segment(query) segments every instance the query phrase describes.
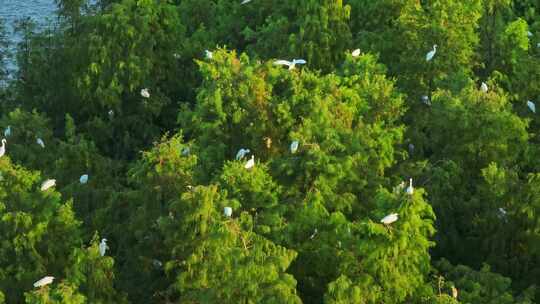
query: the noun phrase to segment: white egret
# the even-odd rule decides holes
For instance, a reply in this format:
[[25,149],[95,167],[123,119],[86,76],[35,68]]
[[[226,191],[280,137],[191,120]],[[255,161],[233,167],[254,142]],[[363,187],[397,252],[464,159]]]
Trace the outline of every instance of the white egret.
[[11,136],[11,126],[8,126],[4,131],[4,136],[7,137]]
[[186,148],[183,148],[181,153],[183,157],[184,156],[188,156],[190,153],[190,148],[188,147],[184,147]]
[[538,48],[540,48],[540,42],[538,42],[537,45]]
[[533,33],[529,31],[527,31],[527,35],[528,37],[532,37],[533,35]]
[[457,299],[458,295],[458,291],[456,287],[454,286],[452,286],[452,297],[455,299]]
[[292,61],[282,60],[278,60],[274,62],[274,65],[283,65],[288,66],[289,71],[290,70],[293,70],[297,64],[305,64],[307,63],[306,60],[302,59],[293,59]]
[[0,146],[0,157],[3,157],[4,156],[6,151],[6,147],[5,146],[7,141],[5,140],[7,139],[2,139],[1,144],[2,142],[2,146]]
[[33,284],[33,286],[37,288],[38,287],[42,287],[52,283],[54,279],[54,277],[52,276],[46,276],[44,277]]
[[353,57],[357,57],[361,54],[361,50],[360,49],[357,49],[353,50],[351,54]]
[[528,100],[527,103],[527,105],[532,112],[535,113],[535,105],[532,101]]
[[105,238],[103,238],[100,243],[99,246],[99,250],[100,256],[104,256],[106,252],[109,248],[107,244],[107,239]]
[[251,150],[242,148],[237,152],[236,156],[236,160],[242,160],[250,151]]
[[83,174],[85,175],[81,175],[80,180],[80,184],[86,184],[88,182],[88,178],[89,178],[88,174]]
[[45,181],[44,181],[41,186],[41,191],[45,191],[52,187],[56,185],[56,180],[54,179],[49,179]]
[[255,166],[254,154],[253,156],[252,154],[251,159],[248,160],[245,165],[245,169],[250,169]]
[[150,96],[149,90],[146,88],[142,89],[141,88],[140,95],[144,98],[149,98]]
[[412,183],[412,178],[410,178],[409,182],[409,186],[407,187],[406,192],[409,195],[413,195],[414,191],[414,189]]
[[292,142],[290,146],[290,152],[293,154],[297,152],[299,144],[299,142],[300,141],[296,140]]
[[227,217],[231,217],[232,215],[232,208],[230,207],[224,207],[224,215]]
[[114,111],[113,110],[109,110],[108,114],[111,120],[114,116]]
[[243,0],[241,3],[241,5],[246,4],[252,1],[250,0]]
[[314,232],[310,237],[310,239],[312,239],[317,235],[318,231],[318,230],[319,229],[315,228]]
[[436,43],[434,46],[433,44],[433,49],[426,54],[426,61],[431,61],[435,55],[436,54],[436,50],[437,46]]
[[422,98],[421,97],[423,103],[429,106],[431,106],[431,101],[430,101],[428,96],[427,95],[423,95]]
[[393,213],[384,217],[380,222],[386,225],[392,224],[398,220],[398,215],[397,213]]
[[213,52],[209,51],[210,50],[205,50],[205,55],[207,59],[212,59],[213,57]]
[[45,147],[44,141],[40,138],[37,138],[36,143],[42,147],[42,148],[46,148]]
[[154,267],[159,268],[161,268],[163,266],[162,262],[156,259],[155,258],[152,262],[154,266]]
[[505,217],[507,215],[507,211],[503,208],[499,208],[498,210],[501,217]]
[[484,81],[483,83],[482,81],[481,86],[480,88],[482,92],[487,93],[488,91],[488,87],[486,83]]

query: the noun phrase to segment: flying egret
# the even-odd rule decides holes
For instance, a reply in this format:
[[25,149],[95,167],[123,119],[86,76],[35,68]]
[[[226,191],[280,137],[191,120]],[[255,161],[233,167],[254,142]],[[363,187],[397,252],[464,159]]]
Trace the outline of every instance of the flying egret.
[[290,70],[293,70],[297,64],[306,64],[306,61],[303,59],[293,59],[291,63],[291,61],[283,60],[278,60],[274,62],[274,65],[283,65],[288,66],[289,71]]
[[296,140],[292,142],[290,146],[290,152],[293,154],[297,152],[299,144],[299,142],[300,141]]
[[42,287],[52,283],[54,279],[54,277],[52,276],[46,276],[44,277],[33,284],[33,286],[37,288],[38,287]]
[[398,215],[397,213],[393,213],[384,217],[380,222],[386,225],[392,224],[398,220]]
[[4,131],[4,136],[7,137],[11,136],[11,126],[8,126]]
[[250,0],[243,0],[241,3],[241,5],[246,4],[252,1]]
[[44,141],[40,138],[37,138],[36,143],[42,147],[42,148],[46,148],[45,147]]
[[227,217],[231,217],[232,215],[232,208],[230,207],[224,207],[224,215]]
[[412,178],[410,178],[409,182],[409,186],[407,187],[406,192],[409,195],[413,195],[414,191],[414,189],[412,183]]
[[56,180],[54,179],[49,179],[45,181],[44,181],[41,186],[41,191],[45,191],[50,188],[56,185]]
[[242,160],[250,151],[251,150],[242,148],[237,152],[236,156],[236,160]]
[[83,174],[85,175],[81,175],[80,180],[80,184],[86,184],[88,182],[88,178],[89,178],[88,174]]
[[213,52],[209,51],[210,50],[205,50],[205,55],[207,59],[212,59],[213,57]]
[[532,112],[535,113],[535,105],[532,101],[528,100],[527,103],[527,105]]
[[482,92],[487,93],[488,91],[488,87],[486,83],[484,81],[483,83],[482,81],[481,86],[480,88]]
[[105,238],[103,238],[100,243],[99,246],[99,250],[100,256],[104,256],[106,252],[107,248],[108,250],[109,248],[107,244],[107,239]]
[[351,54],[353,57],[357,57],[361,54],[361,50],[360,49],[357,49],[353,50]]
[[144,98],[149,98],[150,96],[149,90],[146,88],[142,89],[141,88],[140,95]]
[[433,49],[426,54],[426,61],[428,61],[428,62],[432,60],[436,53],[436,51],[437,45],[435,45],[437,44],[433,45]]
[[5,145],[7,141],[5,140],[7,139],[2,139],[1,144],[2,142],[2,146],[0,146],[0,157],[3,157],[5,155],[6,149]]
[[427,95],[423,95],[422,98],[421,97],[423,103],[429,106],[431,106],[431,103],[428,96]]
[[251,159],[248,160],[245,165],[245,169],[250,169],[255,166],[254,154],[253,156],[252,154]]

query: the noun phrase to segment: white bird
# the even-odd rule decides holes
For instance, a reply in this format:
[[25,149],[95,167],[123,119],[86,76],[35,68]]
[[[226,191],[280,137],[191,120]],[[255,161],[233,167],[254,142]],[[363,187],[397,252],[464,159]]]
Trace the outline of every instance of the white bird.
[[85,175],[81,175],[80,179],[80,183],[82,184],[86,184],[88,182],[88,178],[89,178],[88,174],[83,174]]
[[499,210],[498,208],[499,212],[502,216],[506,216],[507,212],[504,208],[499,208]]
[[213,58],[213,52],[209,51],[210,50],[205,50],[205,54],[206,58],[211,59]]
[[243,0],[241,3],[241,5],[246,4],[252,1],[250,0]]
[[236,156],[236,160],[242,160],[250,151],[251,150],[242,148],[237,152]]
[[52,283],[54,279],[54,277],[52,276],[46,276],[44,277],[33,284],[33,286],[37,288],[38,287],[42,287]]
[[538,42],[537,45],[538,48],[540,48],[540,42]]
[[0,146],[0,157],[3,157],[4,156],[6,151],[6,147],[5,146],[7,141],[5,140],[7,139],[2,139],[1,144],[2,142],[2,146]]
[[99,250],[100,256],[104,256],[106,252],[107,248],[108,250],[109,248],[106,242],[107,242],[107,239],[105,238],[103,238],[100,243],[99,246]]
[[352,54],[353,57],[357,57],[361,54],[361,50],[360,49],[356,49],[354,50],[353,50],[351,54]]
[[251,159],[248,160],[245,165],[245,169],[250,169],[255,166],[254,154],[253,156],[252,154]]
[[41,191],[45,191],[50,188],[56,185],[56,180],[54,179],[49,179],[45,181],[44,181],[41,186]]
[[184,156],[188,156],[190,153],[190,148],[188,147],[184,147],[186,148],[183,148],[181,153],[183,157]]
[[147,88],[143,88],[145,89],[141,89],[140,93],[143,98],[149,98],[150,96],[150,94]]
[[422,98],[422,102],[427,105],[430,106],[431,106],[431,103],[428,96],[427,95],[423,95]]
[[533,35],[533,33],[529,31],[527,31],[527,35],[528,37],[532,37]]
[[426,61],[431,61],[435,55],[436,53],[436,51],[437,45],[435,45],[437,44],[433,45],[433,50],[429,51],[426,55]]
[[295,68],[296,64],[306,64],[306,61],[303,59],[293,59],[291,63],[291,61],[283,60],[278,60],[274,62],[274,65],[287,65],[289,70],[293,70]]
[[224,215],[227,217],[231,217],[232,215],[232,208],[230,207],[224,207]]
[[314,232],[310,237],[310,239],[312,239],[317,235],[318,231],[318,230],[319,229],[315,228]]
[[488,91],[488,87],[486,83],[484,81],[483,83],[482,81],[481,86],[480,88],[482,92],[487,93]]
[[11,126],[8,126],[4,131],[4,136],[7,137],[11,136]]
[[112,110],[111,109],[108,113],[109,117],[112,119],[114,116],[114,111]]
[[458,291],[456,287],[454,286],[452,286],[452,297],[455,299],[457,299],[458,295]]
[[290,146],[290,152],[293,154],[297,152],[299,144],[299,142],[300,141],[296,140],[292,142]]
[[412,183],[412,178],[410,178],[409,182],[409,186],[407,187],[406,192],[409,195],[413,195],[414,191],[414,189]]
[[163,266],[162,262],[156,259],[155,258],[152,262],[154,266],[154,267],[159,268],[161,268]]
[[44,141],[40,138],[37,138],[36,143],[42,147],[42,148],[46,148],[45,147]]
[[532,112],[535,113],[535,105],[532,101],[528,100],[527,103],[527,105]]
[[398,220],[398,215],[397,213],[393,213],[384,217],[380,222],[386,225],[392,224]]

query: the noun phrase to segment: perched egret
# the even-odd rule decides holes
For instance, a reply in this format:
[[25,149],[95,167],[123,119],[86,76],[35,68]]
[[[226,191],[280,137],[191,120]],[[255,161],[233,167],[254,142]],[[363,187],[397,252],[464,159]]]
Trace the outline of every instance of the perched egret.
[[44,142],[41,138],[37,138],[36,143],[43,148],[45,148],[45,146]]
[[351,54],[352,54],[353,57],[357,57],[361,54],[361,50],[360,49],[356,49],[354,50],[353,50]]
[[82,184],[86,184],[88,182],[88,178],[89,178],[88,174],[83,174],[85,175],[81,175],[80,179],[80,183]]
[[2,146],[0,146],[0,157],[3,157],[4,156],[6,151],[6,147],[5,146],[7,141],[5,140],[7,139],[2,139],[1,144],[2,142]]
[[188,147],[186,147],[182,149],[181,155],[184,156],[188,156],[190,153],[190,148]]
[[242,148],[237,152],[236,156],[236,160],[242,160],[250,151],[251,150]]
[[527,31],[527,35],[528,37],[532,37],[533,35],[533,33],[529,31]]
[[454,286],[452,286],[452,297],[455,299],[457,299],[458,295],[458,291],[456,287]]
[[114,116],[114,111],[113,110],[109,110],[108,114],[110,119],[112,119]]
[[427,95],[423,95],[422,98],[421,97],[423,103],[429,106],[431,106],[431,101],[430,101],[428,96]]
[[500,208],[498,209],[500,217],[506,217],[507,213],[507,212],[504,208]]
[[436,50],[437,46],[436,43],[434,46],[433,44],[433,49],[426,54],[426,61],[431,61],[435,55],[436,54]]
[[142,89],[141,88],[140,95],[144,98],[149,98],[150,96],[149,90],[146,88]]
[[252,1],[250,0],[243,0],[241,3],[241,5],[246,4]]
[[50,188],[56,185],[56,180],[54,179],[49,179],[45,181],[44,181],[41,186],[41,191],[45,191]]
[[46,276],[44,277],[33,284],[33,286],[37,288],[38,287],[42,287],[52,283],[54,279],[54,277],[52,276]]
[[310,239],[312,239],[317,235],[318,231],[318,230],[319,229],[315,228],[314,232],[310,237]]
[[252,154],[251,159],[248,160],[245,165],[245,169],[250,169],[255,166],[254,154],[253,156]]
[[386,225],[392,224],[398,220],[398,215],[397,213],[393,213],[384,217],[380,222]]
[[537,45],[538,48],[540,48],[540,42],[538,42]]
[[532,101],[528,100],[530,101],[527,101],[527,105],[532,112],[535,113],[535,105]]
[[482,92],[487,93],[488,91],[488,87],[486,83],[484,81],[483,83],[482,81],[481,86],[480,88]]
[[100,243],[99,246],[99,250],[100,256],[104,256],[106,252],[107,248],[108,250],[109,248],[107,244],[107,239],[105,238],[103,238]]
[[224,207],[224,215],[227,217],[231,217],[232,215],[232,208],[230,207]]
[[268,150],[269,148],[270,150],[272,143],[272,139],[269,137],[265,137],[264,140],[265,140],[265,144]]
[[154,267],[159,268],[161,268],[163,266],[162,262],[156,259],[155,258],[152,262],[154,266]]
[[4,131],[4,136],[7,137],[11,136],[11,126],[8,126]]
[[306,64],[306,61],[303,59],[293,59],[291,63],[291,61],[283,60],[278,60],[274,62],[274,65],[283,65],[288,66],[289,71],[290,70],[292,70],[295,68],[296,64]]
[[292,142],[290,146],[290,152],[293,154],[297,152],[299,144],[299,142],[300,141],[296,140]]
[[409,186],[407,187],[406,192],[409,195],[413,195],[414,191],[414,189],[412,183],[412,178],[410,178],[409,182]]
[[213,52],[209,51],[210,50],[205,50],[205,55],[207,59],[212,59],[213,57]]

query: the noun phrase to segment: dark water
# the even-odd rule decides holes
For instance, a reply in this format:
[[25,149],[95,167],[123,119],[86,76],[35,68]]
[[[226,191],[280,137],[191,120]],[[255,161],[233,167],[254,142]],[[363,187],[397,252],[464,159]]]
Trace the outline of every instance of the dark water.
[[[29,17],[33,19],[38,24],[38,29],[48,25],[55,17],[56,6],[53,0],[0,0],[0,18],[4,20],[6,23],[8,31],[7,35],[9,40],[11,43],[10,49],[13,51],[16,44],[20,39],[20,36],[15,34],[13,31],[13,22],[18,19]],[[8,65],[11,70],[15,69],[13,61],[11,59]]]

